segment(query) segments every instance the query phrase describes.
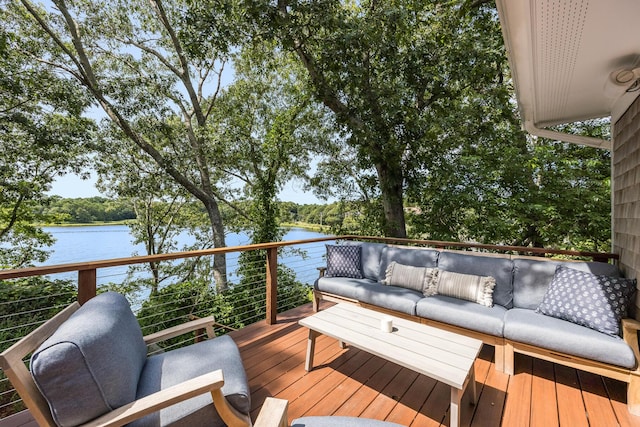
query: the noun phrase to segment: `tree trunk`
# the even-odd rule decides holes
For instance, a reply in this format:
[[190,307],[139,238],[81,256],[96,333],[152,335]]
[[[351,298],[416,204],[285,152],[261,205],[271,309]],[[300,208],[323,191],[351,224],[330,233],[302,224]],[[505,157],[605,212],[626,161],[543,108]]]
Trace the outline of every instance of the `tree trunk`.
[[[226,247],[224,227],[218,204],[213,197],[210,197],[208,201],[204,203],[211,224],[215,249]],[[216,290],[219,292],[225,291],[228,287],[226,265],[226,254],[217,254],[213,256],[213,274],[216,286]]]
[[394,237],[405,238],[407,237],[405,220],[403,202],[403,176],[401,166],[391,166],[387,163],[376,164],[381,192],[381,196],[384,213],[383,232],[385,237]]

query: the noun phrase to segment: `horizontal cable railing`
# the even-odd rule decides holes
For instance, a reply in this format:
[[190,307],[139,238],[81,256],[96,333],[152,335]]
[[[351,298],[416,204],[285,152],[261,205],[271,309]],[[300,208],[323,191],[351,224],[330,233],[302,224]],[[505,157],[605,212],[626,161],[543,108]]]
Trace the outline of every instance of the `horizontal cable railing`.
[[[354,236],[325,237],[186,252],[103,260],[0,271],[0,352],[6,349],[75,300],[84,303],[100,292],[113,289],[124,293],[129,299],[145,335],[197,318],[214,316],[216,320],[215,333],[222,334],[265,319],[268,324],[276,323],[277,314],[309,302],[312,295],[312,286],[318,275],[318,268],[325,265],[325,244],[346,240],[372,241],[393,244],[486,252],[516,253],[528,255],[588,258],[603,261],[617,261],[617,255],[506,246],[404,239]],[[161,282],[153,293],[148,287],[134,289],[137,283],[152,283],[152,273],[143,269],[132,274],[121,268],[143,267],[151,263],[170,263],[175,268],[196,258],[210,260],[212,256],[223,253],[235,261],[227,263],[228,286],[226,290],[217,290],[213,281],[198,279],[177,279]],[[23,409],[22,402],[8,380],[0,375],[0,419]],[[206,334],[204,330],[188,336],[179,337],[149,348],[151,353],[181,346],[203,338]],[[248,256],[243,266],[237,261],[240,255]],[[70,271],[76,274],[77,280],[68,280]]]

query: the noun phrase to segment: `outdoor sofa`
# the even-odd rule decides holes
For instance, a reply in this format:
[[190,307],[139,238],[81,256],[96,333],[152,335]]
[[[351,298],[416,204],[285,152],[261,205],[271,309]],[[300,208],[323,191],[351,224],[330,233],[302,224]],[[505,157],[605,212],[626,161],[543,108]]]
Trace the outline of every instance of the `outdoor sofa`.
[[497,369],[510,375],[514,373],[514,353],[520,353],[628,382],[627,404],[631,413],[640,415],[640,378],[638,340],[640,323],[628,317],[628,311],[633,305],[637,281],[623,278],[617,266],[602,262],[552,260],[545,258],[433,249],[350,241],[340,245],[327,245],[327,264],[314,284],[314,309],[318,311],[321,300],[355,303],[479,339],[495,348],[495,365]]

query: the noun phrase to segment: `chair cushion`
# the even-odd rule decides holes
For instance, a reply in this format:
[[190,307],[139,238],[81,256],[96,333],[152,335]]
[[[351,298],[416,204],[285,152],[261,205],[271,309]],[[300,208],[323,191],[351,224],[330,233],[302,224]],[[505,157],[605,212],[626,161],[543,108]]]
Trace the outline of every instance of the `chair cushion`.
[[558,266],[553,279],[548,288],[536,312],[572,322],[614,336],[620,335],[620,321],[627,313],[628,307],[636,290],[636,281],[624,278],[601,275],[596,275],[563,266]]
[[[248,414],[251,407],[249,386],[239,350],[231,337],[226,335],[149,357],[141,375],[136,398],[141,398],[158,391],[215,370],[222,369],[224,380],[222,392],[233,407],[244,414]],[[225,426],[214,408],[211,395],[207,393],[161,410],[128,424],[133,427],[152,426]]]
[[53,418],[59,426],[73,426],[87,422],[113,409],[135,400],[138,380],[145,363],[147,350],[139,325],[124,296],[111,291],[97,296],[86,303],[65,322],[33,354],[31,360],[31,370],[34,381],[49,404]]
[[514,266],[514,296],[513,294],[514,307],[530,309],[534,310],[539,306],[548,287],[552,280],[558,265],[563,265],[575,269],[595,274],[616,277],[620,276],[619,269],[614,265],[601,262],[565,261],[557,261],[541,259],[521,258],[517,258],[513,260]]
[[633,370],[636,364],[634,353],[624,340],[563,320],[537,313],[533,310],[515,308],[507,311],[505,315],[504,337],[510,340],[541,347],[546,349],[614,365]]
[[488,307],[469,301],[441,295],[435,295],[433,296],[424,298],[419,301],[416,306],[416,314],[421,317],[488,334],[501,337],[503,333],[504,321],[504,316],[508,309],[496,304],[492,307]]
[[328,277],[347,277],[360,279],[362,278],[361,253],[361,245],[326,245],[327,257],[327,268],[325,274]]
[[294,420],[291,427],[403,427],[402,425],[390,422],[355,417],[333,416],[312,416],[296,419]]

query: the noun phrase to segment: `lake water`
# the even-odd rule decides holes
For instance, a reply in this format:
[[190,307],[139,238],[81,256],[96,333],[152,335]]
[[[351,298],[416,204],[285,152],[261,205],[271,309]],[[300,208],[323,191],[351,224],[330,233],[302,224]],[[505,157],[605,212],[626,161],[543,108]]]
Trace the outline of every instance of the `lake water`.
[[[146,255],[145,249],[143,244],[134,245],[132,236],[129,229],[126,225],[106,225],[104,226],[58,227],[44,227],[45,231],[51,234],[57,240],[52,248],[53,252],[45,264],[50,265],[130,257],[136,255]],[[297,246],[293,247],[304,251],[304,253],[298,253],[290,250],[283,252],[278,261],[292,268],[296,273],[298,280],[311,284],[317,276],[316,267],[323,265],[324,245],[330,241]],[[120,283],[126,276],[128,266],[97,270],[97,281],[99,285],[111,282]],[[301,240],[327,236],[325,234],[311,231],[300,228],[290,228],[282,239],[286,241]],[[240,246],[250,244],[250,239],[246,234],[238,233],[230,233],[226,239],[227,246]],[[238,253],[227,254],[227,265],[230,282],[234,280],[234,272],[237,267]],[[50,276],[56,279],[62,279],[77,280],[77,272],[70,272]],[[193,238],[185,233],[178,238],[178,247],[193,243]]]

